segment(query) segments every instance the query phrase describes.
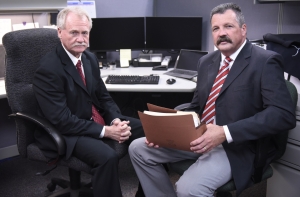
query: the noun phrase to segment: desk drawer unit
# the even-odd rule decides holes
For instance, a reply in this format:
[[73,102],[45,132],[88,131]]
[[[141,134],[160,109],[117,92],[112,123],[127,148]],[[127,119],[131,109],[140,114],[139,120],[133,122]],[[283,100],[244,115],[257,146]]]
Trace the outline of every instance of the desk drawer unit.
[[297,121],[296,127],[292,130],[289,133],[288,141],[285,153],[280,160],[272,165],[273,171],[273,176],[267,182],[267,197],[295,197],[300,195],[300,137],[300,121]]
[[278,162],[290,166],[299,170],[300,170],[300,146],[297,146],[293,144],[288,143],[286,149],[285,153],[282,157]]
[[288,143],[290,143],[300,146],[300,121],[297,121],[296,126],[295,128],[290,131],[289,130],[289,134]]
[[276,164],[272,164],[273,172],[273,177],[268,180],[267,183],[267,197],[295,197],[299,196],[300,190],[300,171],[278,163],[274,163]]

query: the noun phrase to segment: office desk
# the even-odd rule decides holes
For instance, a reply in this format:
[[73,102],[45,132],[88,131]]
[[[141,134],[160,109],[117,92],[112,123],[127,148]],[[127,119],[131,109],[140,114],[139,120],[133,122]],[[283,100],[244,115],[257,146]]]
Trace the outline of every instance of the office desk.
[[[168,71],[154,71],[153,72],[152,67],[130,67],[128,68],[116,68],[115,70],[105,69],[101,69],[101,78],[102,76],[104,83],[105,81],[107,76],[110,75],[149,75],[151,74],[160,76],[159,83],[160,84],[137,84],[133,85],[115,84],[106,84],[106,86],[109,92],[180,92],[194,92],[194,91],[196,87],[196,83],[190,80],[180,78],[172,77],[168,75],[166,75],[162,74]],[[175,83],[171,85],[167,84],[166,80],[170,78],[172,78],[177,79]]]
[[[160,75],[159,84],[149,85],[151,84],[120,85],[122,84],[105,84],[110,94],[121,110],[121,112],[125,115],[138,118],[137,110],[138,111],[148,110],[146,103],[150,103],[161,106],[169,108],[173,108],[180,104],[190,102],[192,99],[194,91],[196,87],[196,83],[190,80],[168,76],[169,75],[164,75],[165,71],[160,71],[152,70],[152,67],[130,67],[126,68],[116,68],[115,70],[105,69],[101,69],[101,76],[104,82],[108,75],[151,75],[149,74]],[[166,83],[166,80],[170,78],[176,78],[176,83],[170,85]]]
[[[107,76],[110,75],[148,75],[152,74],[160,76],[159,84],[152,85],[144,84],[129,85],[111,84],[105,84],[109,92],[194,92],[196,85],[196,83],[190,80],[168,76],[169,75],[164,75],[165,71],[154,71],[149,67],[130,67],[128,68],[116,68],[115,70],[105,69],[101,69],[101,76],[104,82],[105,82]],[[0,78],[0,98],[6,98],[5,84],[3,78]],[[166,80],[170,78],[176,78],[176,83],[170,85],[166,83]]]

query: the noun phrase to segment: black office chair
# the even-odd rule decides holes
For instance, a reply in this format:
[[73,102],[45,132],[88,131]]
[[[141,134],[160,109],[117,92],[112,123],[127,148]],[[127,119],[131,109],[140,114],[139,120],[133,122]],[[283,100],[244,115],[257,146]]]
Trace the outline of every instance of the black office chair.
[[[68,167],[70,180],[69,182],[61,179],[53,178],[47,187],[51,194],[50,196],[65,196],[69,194],[73,197],[78,196],[82,194],[92,196],[91,184],[82,184],[80,180],[81,171],[91,174],[91,167],[75,157],[65,160],[64,156],[66,147],[65,142],[60,133],[46,120],[41,118],[36,114],[38,105],[33,92],[32,85],[33,76],[35,71],[39,65],[39,61],[47,52],[54,50],[56,46],[60,43],[56,30],[45,28],[38,28],[25,30],[15,31],[5,34],[3,38],[3,43],[6,52],[5,79],[5,84],[8,101],[13,114],[11,116],[15,118],[17,137],[17,144],[20,155],[28,159],[48,163],[48,159],[42,153],[35,143],[34,134],[35,128],[38,126],[43,128],[55,142],[57,146],[57,152],[60,157],[56,164]],[[127,153],[128,146],[111,140],[105,140],[106,143],[116,150],[120,159]],[[53,192],[58,184],[63,189],[57,192]]]
[[[278,154],[275,159],[271,162],[273,162],[277,160],[284,154],[286,147],[288,135],[288,132],[283,132],[281,133],[273,136],[273,140],[275,140],[277,145],[278,145]],[[216,196],[219,197],[230,197],[232,196],[231,192],[236,190],[235,184],[233,179],[232,179],[216,190]],[[179,162],[169,163],[168,165],[172,170],[181,175],[196,161],[194,160],[184,160]],[[270,164],[264,172],[258,172],[254,178],[254,183],[259,183],[273,176],[273,171],[271,166]],[[286,80],[286,84],[291,96],[293,101],[294,106],[295,110],[296,108],[298,97],[298,95],[296,87],[291,82]],[[258,142],[256,151],[260,153],[255,155],[261,155],[262,157],[262,151],[260,150],[264,150],[264,146],[266,146],[266,142],[263,138],[262,140]],[[255,158],[256,164],[258,171],[261,170],[264,164],[260,158]],[[183,110],[189,107],[189,103],[184,103],[174,108],[177,110]]]

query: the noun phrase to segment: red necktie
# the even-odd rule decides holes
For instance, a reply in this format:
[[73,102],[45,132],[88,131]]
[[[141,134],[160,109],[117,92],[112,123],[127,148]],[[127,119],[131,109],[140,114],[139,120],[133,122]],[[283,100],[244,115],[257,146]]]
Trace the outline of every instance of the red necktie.
[[[105,122],[103,118],[99,113],[94,105],[92,105],[92,117],[95,122],[102,125],[105,125]],[[86,86],[86,83],[85,78],[82,71],[81,65],[81,61],[79,59],[76,65],[77,70],[85,86]]]
[[214,122],[215,112],[215,102],[223,85],[227,76],[229,72],[229,63],[232,61],[229,56],[224,59],[224,64],[219,71],[217,76],[215,80],[210,93],[204,110],[202,116],[202,122],[206,122],[206,124],[212,123]]

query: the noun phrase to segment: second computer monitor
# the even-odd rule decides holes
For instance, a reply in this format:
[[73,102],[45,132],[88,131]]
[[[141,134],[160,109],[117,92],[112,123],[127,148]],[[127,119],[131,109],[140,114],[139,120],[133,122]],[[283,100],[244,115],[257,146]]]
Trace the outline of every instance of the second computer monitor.
[[121,17],[117,18],[92,18],[93,26],[90,33],[90,50],[95,52],[116,51],[123,49],[141,50],[145,48],[145,44],[144,17]]
[[173,50],[188,49],[201,50],[202,40],[202,17],[146,17],[146,49],[153,50],[151,49]]

